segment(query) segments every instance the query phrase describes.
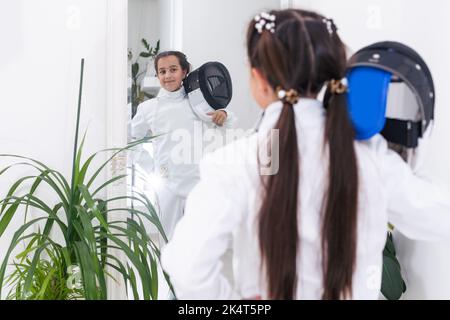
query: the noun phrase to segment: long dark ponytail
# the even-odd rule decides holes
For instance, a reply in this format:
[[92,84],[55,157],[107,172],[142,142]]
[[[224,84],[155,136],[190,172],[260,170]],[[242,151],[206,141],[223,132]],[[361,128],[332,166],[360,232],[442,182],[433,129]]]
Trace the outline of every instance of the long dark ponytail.
[[[258,32],[255,27],[256,21],[250,23],[247,33],[247,50],[251,67],[260,70],[275,92],[278,88],[295,90],[300,97],[315,97],[324,85],[332,79],[341,79],[345,73],[346,58],[344,46],[337,35],[334,23],[313,12],[289,9],[269,12],[276,16],[276,28],[274,33],[267,31]],[[356,157],[353,143],[354,133],[347,112],[345,95],[337,95],[327,90],[324,100],[324,106],[327,110],[327,116],[324,140],[329,147],[329,180],[328,189],[324,197],[324,206],[322,220],[323,299],[336,299],[350,297],[356,252],[357,197],[358,181]],[[263,267],[268,283],[268,294],[270,299],[292,299],[296,297],[297,283],[297,260],[299,249],[298,221],[300,216],[298,211],[299,205],[298,192],[300,177],[300,156],[298,148],[298,141],[293,106],[291,102],[283,100],[283,107],[275,129],[279,129],[279,168],[278,173],[263,178],[264,194],[259,213],[259,226],[258,235]]]
[[330,159],[329,166],[329,182],[328,191],[325,197],[325,209],[323,217],[322,234],[322,250],[324,254],[323,264],[324,276],[324,299],[335,299],[351,297],[352,278],[355,267],[357,236],[357,204],[358,184],[357,163],[354,145],[354,132],[347,113],[346,99],[344,95],[336,95],[326,94],[324,104],[327,109],[327,115],[325,136],[329,146],[329,155]]

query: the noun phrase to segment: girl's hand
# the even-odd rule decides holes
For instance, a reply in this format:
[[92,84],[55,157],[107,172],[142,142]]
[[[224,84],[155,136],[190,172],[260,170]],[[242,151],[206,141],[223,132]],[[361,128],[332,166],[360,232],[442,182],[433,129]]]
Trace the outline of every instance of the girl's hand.
[[217,110],[213,112],[209,112],[206,114],[212,116],[212,120],[216,125],[221,126],[223,125],[227,118],[227,114],[225,111],[221,110]]

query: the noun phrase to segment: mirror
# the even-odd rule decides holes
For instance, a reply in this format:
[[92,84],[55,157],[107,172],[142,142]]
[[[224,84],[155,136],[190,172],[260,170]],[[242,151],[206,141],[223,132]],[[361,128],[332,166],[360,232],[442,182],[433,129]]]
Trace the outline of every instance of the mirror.
[[[153,200],[169,240],[177,222],[182,216],[187,195],[199,179],[198,164],[203,155],[235,139],[252,131],[263,113],[250,96],[249,79],[249,71],[246,59],[245,37],[248,22],[259,12],[268,8],[280,8],[286,1],[273,0],[231,1],[217,1],[197,0],[193,1],[171,0],[128,0],[128,116],[131,120],[128,129],[129,140],[140,138],[146,135],[166,134],[133,150],[129,165],[131,172],[130,190],[142,190]],[[158,70],[169,73],[173,64],[170,56],[159,60],[157,74],[154,64],[156,54],[168,50],[182,51],[185,55],[192,71],[211,61],[219,62],[224,65],[231,78],[232,98],[225,110],[226,120],[222,126],[207,120],[199,114],[192,101],[198,98],[194,93],[189,93],[190,102],[171,87],[159,81],[164,78]],[[209,77],[205,87],[211,91],[222,84],[227,76],[219,72],[218,78]],[[149,234],[163,246],[165,242],[154,226],[148,225]],[[181,57],[176,57],[175,65],[182,65]],[[209,109],[223,116],[222,111]],[[170,62],[164,70],[166,61]]]
[[[235,0],[225,2],[221,1],[133,0],[128,0],[128,103],[128,117],[133,118],[138,104],[155,97],[161,88],[154,66],[155,53],[170,50],[182,51],[186,56],[192,71],[209,61],[217,61],[225,65],[231,76],[232,82],[232,99],[226,109],[233,128],[242,130],[236,135],[242,134],[255,127],[262,113],[249,94],[249,74],[246,58],[245,38],[247,23],[257,13],[267,8],[279,8],[282,4],[279,0],[249,1],[244,2]],[[154,179],[144,178],[144,180],[161,180],[151,168],[150,160],[158,157],[151,142],[134,156],[134,168],[139,167],[151,175]],[[161,128],[175,129],[166,123],[177,121],[177,126],[186,127],[186,121],[181,121],[180,114],[168,115],[163,119],[159,119],[160,113],[156,117]],[[152,189],[149,185],[136,177],[133,181],[133,185],[146,189]],[[197,120],[190,111],[185,114],[190,118],[190,122]],[[129,140],[133,129],[129,126]],[[223,139],[226,135],[221,128]],[[216,141],[216,147],[221,144]],[[173,190],[176,194],[180,190]],[[158,170],[167,170],[166,167]],[[186,194],[183,189],[182,194]]]

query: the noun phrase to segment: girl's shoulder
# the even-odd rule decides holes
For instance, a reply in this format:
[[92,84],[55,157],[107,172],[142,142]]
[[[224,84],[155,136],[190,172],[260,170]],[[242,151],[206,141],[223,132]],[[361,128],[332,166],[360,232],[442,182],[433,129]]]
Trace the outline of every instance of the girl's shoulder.
[[378,134],[367,140],[358,140],[355,142],[356,148],[359,152],[364,152],[375,153],[375,154],[386,148],[387,148],[387,144],[386,140],[380,135]]
[[157,103],[158,103],[158,99],[155,97],[156,98],[152,98],[145,101],[140,104],[139,104],[138,108],[141,108],[143,110],[148,110],[156,107]]
[[362,141],[358,141],[356,144],[356,149],[359,165],[364,171],[368,171],[370,167],[374,168],[383,179],[387,179],[391,178],[388,173],[392,171],[392,168],[398,168],[408,166],[399,155],[388,147],[388,143],[380,133],[370,139]]
[[356,142],[356,149],[357,153],[366,155],[378,163],[387,153],[390,153],[387,142],[381,134],[378,134],[367,140],[361,140]]

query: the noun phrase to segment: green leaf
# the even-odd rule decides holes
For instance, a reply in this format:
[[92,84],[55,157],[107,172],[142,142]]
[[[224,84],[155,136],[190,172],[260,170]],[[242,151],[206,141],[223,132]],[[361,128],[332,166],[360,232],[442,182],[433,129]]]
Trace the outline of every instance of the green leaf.
[[99,152],[96,153],[113,151],[115,152],[105,161],[103,163],[93,174],[87,183],[86,186],[89,190],[90,187],[97,177],[102,171],[106,166],[109,163],[119,154],[134,147],[139,144],[149,140],[148,138],[145,138],[138,141],[137,142],[139,143],[131,143],[126,146],[127,147],[121,148],[116,148],[106,149]]
[[152,278],[151,287],[152,296],[156,299],[158,298],[158,280],[157,263],[155,258],[151,255],[150,254],[151,273]]
[[150,294],[150,289],[151,279],[149,276],[149,269],[145,270],[145,265],[140,261],[139,257],[139,253],[133,252],[129,246],[124,242],[117,237],[112,235],[108,235],[108,239],[119,246],[137,270],[140,276],[142,284],[143,296],[144,299],[150,299],[151,295]]
[[79,190],[81,191],[83,198],[88,206],[88,207],[92,212],[97,219],[101,226],[106,230],[108,230],[108,225],[106,221],[103,216],[98,209],[95,202],[91,196],[86,186],[80,185],[79,186]]
[[58,217],[54,211],[46,205],[43,201],[36,197],[29,194],[27,194],[22,197],[15,197],[13,196],[2,200],[2,201],[7,200],[7,201],[12,200],[18,200],[20,204],[25,204],[33,207],[42,211],[47,214],[53,219],[57,222],[60,227],[62,232],[64,233],[66,229],[64,224]]
[[[91,249],[95,249],[91,246],[93,246],[95,242],[94,232],[93,227],[91,223],[91,219],[88,212],[87,211],[84,207],[77,205],[75,207],[78,214],[78,219],[73,221],[73,223],[74,227],[78,234],[81,240],[82,239],[86,239],[86,243],[90,245]],[[81,229],[79,226],[79,222],[81,222]]]
[[126,178],[129,175],[125,174],[123,175],[121,175],[114,177],[107,181],[99,187],[92,193],[92,197],[94,197],[96,194],[107,186],[119,180]]
[[147,41],[145,40],[147,39],[142,38],[141,43],[142,41],[143,46],[148,50],[149,50],[149,45]]
[[0,154],[0,157],[10,157],[14,158],[27,160],[37,165],[33,165],[29,163],[17,163],[13,165],[28,165],[32,166],[41,172],[45,170],[48,170],[52,175],[64,189],[68,192],[70,191],[70,187],[67,182],[63,175],[57,171],[51,169],[47,166],[41,162],[32,158],[27,157],[13,154]]
[[84,183],[84,179],[89,166],[95,155],[95,154],[90,156],[82,166],[80,170],[81,161],[81,157],[84,144],[87,132],[85,132],[82,139],[80,146],[77,153],[76,164],[75,186],[79,185]]
[[16,211],[18,207],[20,202],[18,201],[17,201],[12,205],[11,205],[2,217],[0,221],[0,238],[4,232],[9,224]]
[[[42,181],[43,177],[44,177],[49,174],[47,170],[43,172],[35,179],[35,181],[32,186],[29,193],[31,195],[33,195],[36,190]],[[29,204],[28,202],[25,208],[25,218],[24,220],[26,221],[27,214],[28,212]]]
[[90,259],[89,249],[84,242],[79,241],[74,244],[76,250],[75,251],[82,275],[83,287],[86,295],[86,299],[93,300],[98,300],[98,289],[96,284],[95,273],[94,268]]
[[133,294],[135,300],[139,300],[139,294],[137,290],[137,286],[136,277],[133,269],[131,268],[133,267],[128,266],[128,272],[130,276],[130,282]]
[[73,241],[72,237],[73,232],[72,221],[73,215],[76,214],[74,207],[77,203],[77,197],[78,199],[77,190],[77,183],[79,171],[79,166],[81,157],[83,141],[82,140],[80,148],[78,148],[78,141],[79,129],[81,110],[82,86],[83,82],[84,68],[84,59],[81,59],[80,85],[79,88],[78,105],[77,107],[75,133],[73,153],[71,183],[70,188],[69,207],[67,213],[67,221],[68,225],[67,238],[71,242]]
[[139,71],[139,65],[138,63],[134,63],[133,65],[132,63],[132,77],[135,78],[136,78],[137,75]]
[[43,298],[46,291],[47,291],[48,287],[50,281],[54,275],[56,271],[56,269],[51,269],[49,273],[45,276],[44,281],[43,281],[39,292],[37,293],[36,298],[37,299],[39,300]]
[[156,48],[154,49],[154,53],[155,57],[159,52],[160,48],[160,40],[158,40],[156,46]]
[[[40,260],[40,256],[42,252],[51,243],[44,243],[40,245],[40,246],[36,251],[35,253],[26,278],[24,283],[23,292],[24,295],[30,292],[31,287],[33,279],[35,275],[37,264],[38,264]],[[26,298],[27,297],[23,296],[22,298]]]
[[[25,176],[27,177],[23,177],[15,182],[8,191],[6,198],[7,196],[7,198],[12,196],[17,188],[20,186],[23,181],[27,181],[26,180],[35,178],[35,176]],[[3,213],[7,205],[7,203],[4,203],[2,206],[0,213]]]

